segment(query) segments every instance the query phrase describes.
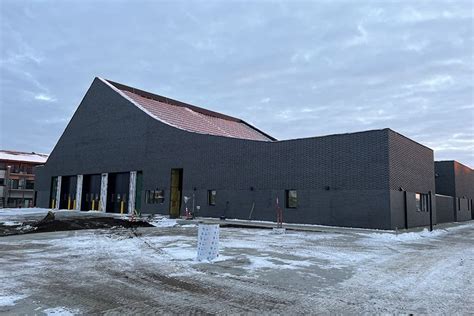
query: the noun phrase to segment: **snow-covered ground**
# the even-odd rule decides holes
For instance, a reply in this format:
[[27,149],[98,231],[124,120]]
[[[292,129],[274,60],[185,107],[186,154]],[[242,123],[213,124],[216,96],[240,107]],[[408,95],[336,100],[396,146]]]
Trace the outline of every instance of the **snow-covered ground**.
[[48,214],[46,213],[52,209],[42,208],[0,208],[0,221],[5,218],[9,218],[19,216],[21,216],[33,214]]
[[413,313],[436,314],[469,313],[474,305],[474,223],[470,222],[440,230],[399,234],[363,232],[289,232],[279,235],[267,229],[221,228],[220,257],[212,263],[196,261],[197,226],[193,225],[180,226],[173,220],[157,217],[153,222],[157,227],[130,230],[124,229],[74,231],[13,236],[0,238],[0,313],[23,314],[43,313],[47,314],[144,313],[249,313],[264,312],[285,314],[318,313]]

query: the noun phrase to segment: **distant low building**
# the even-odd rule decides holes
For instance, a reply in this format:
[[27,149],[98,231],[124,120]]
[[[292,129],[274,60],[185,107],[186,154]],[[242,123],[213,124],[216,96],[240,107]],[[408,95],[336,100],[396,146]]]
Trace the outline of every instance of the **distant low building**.
[[44,164],[48,157],[48,155],[31,152],[23,152],[4,150],[0,150],[0,208],[33,207],[35,195],[34,186],[35,177],[34,170],[35,166]]

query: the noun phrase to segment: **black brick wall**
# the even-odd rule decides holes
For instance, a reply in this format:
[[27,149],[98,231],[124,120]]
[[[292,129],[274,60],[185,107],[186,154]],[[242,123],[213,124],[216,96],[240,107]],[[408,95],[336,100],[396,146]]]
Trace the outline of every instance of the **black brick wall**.
[[[201,206],[201,216],[217,216],[224,215],[230,218],[247,218],[254,202],[253,219],[275,220],[275,197],[279,197],[280,205],[284,206],[284,189],[298,189],[298,209],[284,209],[284,221],[292,222],[391,229],[390,189],[400,185],[413,190],[424,190],[431,187],[430,173],[425,168],[425,159],[432,158],[425,148],[410,141],[404,151],[417,166],[413,167],[408,166],[413,174],[407,174],[402,169],[407,163],[389,162],[389,159],[405,159],[399,155],[399,148],[405,146],[405,138],[388,136],[394,133],[388,129],[356,133],[274,142],[252,141],[192,133],[173,128],[150,117],[114,91],[97,78],[89,90],[44,167],[37,170],[38,206],[48,207],[50,181],[52,176],[138,170],[143,172],[143,190],[165,189],[165,203],[159,205],[142,203],[142,213],[168,213],[170,168],[183,168],[183,193],[188,196],[195,195],[195,204]],[[207,192],[210,188],[217,190],[217,206],[207,206]]]
[[436,193],[439,194],[449,196],[456,196],[455,189],[454,166],[454,161],[435,161],[435,167],[436,179],[435,177],[436,185]]
[[392,191],[391,202],[392,228],[397,227],[404,227],[405,218],[404,213],[404,196],[402,190],[407,191],[407,201],[408,227],[425,226],[429,225],[430,221],[430,212],[418,212],[416,208],[415,197],[415,193],[421,193],[428,194],[431,190],[431,199],[433,224],[436,223],[435,174],[434,175],[433,152],[431,149],[420,144],[402,135],[390,130],[389,133],[390,188]]
[[[457,221],[461,221],[470,219],[474,219],[474,211],[473,207],[474,193],[474,170],[456,161],[435,161],[436,183],[436,192],[439,194],[455,197],[457,199],[454,201],[456,210],[455,218]],[[459,202],[458,198],[464,198],[468,200],[461,202],[461,207],[459,207]]]
[[454,160],[455,184],[455,193],[457,197],[465,197],[470,199],[474,199],[474,170]]
[[436,197],[437,209],[437,222],[440,223],[454,222],[455,220],[455,201],[453,197],[442,195],[437,195]]

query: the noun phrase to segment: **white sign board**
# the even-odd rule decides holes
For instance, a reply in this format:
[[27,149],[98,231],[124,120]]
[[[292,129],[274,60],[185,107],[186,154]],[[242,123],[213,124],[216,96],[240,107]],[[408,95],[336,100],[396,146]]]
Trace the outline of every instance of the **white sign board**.
[[198,231],[197,259],[199,261],[205,260],[209,261],[213,260],[217,258],[219,254],[219,224],[199,224]]

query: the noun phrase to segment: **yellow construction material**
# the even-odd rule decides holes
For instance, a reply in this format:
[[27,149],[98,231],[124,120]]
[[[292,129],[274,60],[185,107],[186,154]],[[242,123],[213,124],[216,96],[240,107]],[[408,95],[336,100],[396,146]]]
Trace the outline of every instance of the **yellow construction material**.
[[76,210],[76,201],[74,198],[73,203],[73,209]]
[[68,208],[66,209],[70,210],[71,208],[70,209],[71,204],[71,200],[69,196],[68,199]]
[[92,200],[92,210],[95,210],[95,200]]
[[124,212],[124,202],[122,199],[120,209],[121,214],[125,213]]

